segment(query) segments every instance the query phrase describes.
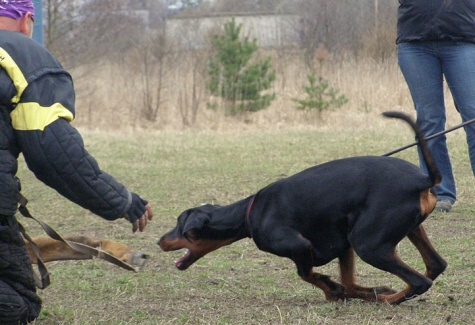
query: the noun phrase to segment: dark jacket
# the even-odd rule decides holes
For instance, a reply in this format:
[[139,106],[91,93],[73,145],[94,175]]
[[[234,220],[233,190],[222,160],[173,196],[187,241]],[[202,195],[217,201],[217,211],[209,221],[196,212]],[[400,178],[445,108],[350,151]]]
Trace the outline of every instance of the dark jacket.
[[85,150],[81,136],[70,124],[74,117],[75,96],[71,77],[45,48],[22,33],[0,30],[0,215],[13,215],[17,208],[16,193],[18,186],[15,176],[17,169],[17,159],[21,151],[29,168],[37,178],[70,200],[104,218],[111,220],[124,216],[132,203],[132,195],[125,187],[108,174],[102,171],[93,157]]
[[399,0],[400,5],[398,11],[397,36],[396,43],[426,41],[455,41],[475,43],[475,0]]

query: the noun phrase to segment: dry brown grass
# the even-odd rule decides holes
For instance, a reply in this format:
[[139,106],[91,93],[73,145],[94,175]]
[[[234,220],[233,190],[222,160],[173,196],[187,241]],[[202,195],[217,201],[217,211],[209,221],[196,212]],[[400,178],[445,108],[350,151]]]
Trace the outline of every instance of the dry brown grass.
[[[372,59],[338,58],[331,56],[324,62],[321,71],[322,76],[349,99],[348,103],[338,110],[324,112],[320,118],[313,112],[298,111],[292,99],[305,97],[301,85],[307,82],[306,75],[308,71],[299,56],[295,54],[281,54],[280,59],[274,53],[273,65],[278,73],[274,87],[277,97],[270,107],[257,113],[246,114],[239,117],[228,117],[219,112],[205,108],[210,98],[205,98],[201,103],[196,122],[193,128],[223,131],[233,131],[251,129],[268,129],[309,126],[336,128],[356,128],[372,129],[381,127],[380,113],[387,110],[399,110],[414,114],[413,107],[409,92],[398,66],[395,55],[381,63]],[[142,108],[141,74],[135,65],[117,64],[106,64],[91,69],[87,78],[78,78],[76,85],[78,90],[77,103],[77,114],[75,125],[92,129],[109,130],[132,130],[144,128],[148,130],[180,130],[190,127],[184,125],[180,113],[180,94],[191,94],[190,65],[168,67],[165,75],[162,99],[157,121],[151,122],[144,120],[140,112]],[[448,91],[446,91],[449,117],[448,126],[459,123],[460,119],[454,108]],[[73,71],[73,76],[85,72]],[[150,78],[149,82],[156,83],[155,78]]]

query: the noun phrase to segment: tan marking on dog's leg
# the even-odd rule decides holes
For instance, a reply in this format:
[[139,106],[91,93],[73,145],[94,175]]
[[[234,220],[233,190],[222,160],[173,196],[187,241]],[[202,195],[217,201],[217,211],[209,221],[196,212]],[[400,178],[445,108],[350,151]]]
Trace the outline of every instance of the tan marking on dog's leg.
[[436,196],[429,190],[431,189],[427,189],[421,193],[420,196],[421,215],[427,215],[431,213],[434,209],[437,201]]
[[344,289],[342,285],[331,280],[328,276],[316,273],[312,270],[310,274],[306,276],[300,276],[303,280],[314,285],[319,288],[324,292],[326,300],[331,301],[345,300]]
[[339,259],[340,263],[340,269],[342,285],[345,287],[345,297],[350,299],[355,298],[362,299],[366,301],[375,301],[378,294],[387,294],[387,295],[396,293],[397,292],[386,286],[376,287],[369,287],[361,286],[356,283],[355,276],[355,266],[354,251],[352,247]]
[[346,287],[347,293],[351,294],[355,286],[355,269],[354,252],[353,248],[349,248],[339,259],[340,274],[341,278],[342,285]]
[[413,289],[409,286],[403,290],[395,294],[389,295],[377,295],[377,301],[380,302],[391,304],[400,303],[404,301],[411,299],[415,297],[407,297],[407,294]]

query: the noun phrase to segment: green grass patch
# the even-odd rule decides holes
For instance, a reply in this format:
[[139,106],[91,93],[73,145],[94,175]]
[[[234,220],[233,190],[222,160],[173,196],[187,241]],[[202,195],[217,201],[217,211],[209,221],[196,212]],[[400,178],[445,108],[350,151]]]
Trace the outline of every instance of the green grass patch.
[[[473,176],[469,166],[463,132],[455,132],[448,135],[460,199],[449,214],[435,213],[424,224],[434,245],[450,264],[447,271],[436,280],[434,286],[423,296],[397,306],[364,303],[356,300],[336,303],[326,302],[321,291],[300,280],[292,261],[259,251],[251,240],[247,239],[211,253],[183,272],[174,269],[174,260],[182,255],[184,251],[163,253],[156,244],[157,239],[174,226],[177,216],[185,209],[205,203],[228,204],[248,196],[274,180],[294,174],[303,169],[329,160],[356,155],[379,155],[413,141],[413,135],[407,127],[391,120],[390,127],[377,130],[354,130],[301,128],[274,131],[224,132],[158,132],[144,135],[83,133],[87,148],[97,159],[101,167],[152,202],[155,216],[144,233],[132,234],[130,225],[123,220],[107,222],[72,204],[36,180],[22,162],[19,172],[31,212],[63,234],[84,234],[118,240],[149,254],[151,259],[140,273],[130,273],[99,260],[49,263],[53,284],[40,293],[44,301],[43,313],[36,324],[253,324],[475,324],[474,306],[475,200]],[[363,285],[389,285],[395,288],[404,288],[404,283],[394,276],[376,269],[357,260],[357,279]],[[418,253],[407,239],[397,247],[401,257],[407,263],[422,272],[424,267]],[[35,223],[19,217],[31,235],[42,235],[42,230]],[[333,262],[317,270],[338,278],[337,263]],[[396,155],[417,164],[416,150],[410,149]]]

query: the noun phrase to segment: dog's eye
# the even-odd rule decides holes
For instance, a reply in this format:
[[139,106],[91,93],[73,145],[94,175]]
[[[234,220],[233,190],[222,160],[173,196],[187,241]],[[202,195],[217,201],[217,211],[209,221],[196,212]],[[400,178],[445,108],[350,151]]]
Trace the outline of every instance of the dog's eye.
[[189,240],[187,241],[192,242],[194,240],[198,239],[198,236],[196,232],[197,231],[191,230],[186,232],[182,235],[186,238],[184,239]]
[[183,236],[186,240],[191,241],[190,238],[189,234],[188,233],[184,233]]

